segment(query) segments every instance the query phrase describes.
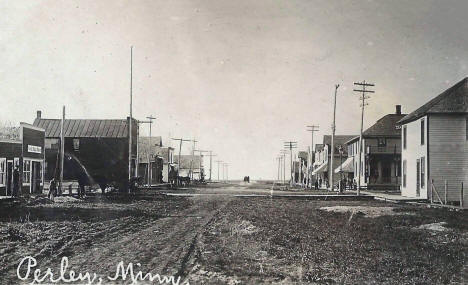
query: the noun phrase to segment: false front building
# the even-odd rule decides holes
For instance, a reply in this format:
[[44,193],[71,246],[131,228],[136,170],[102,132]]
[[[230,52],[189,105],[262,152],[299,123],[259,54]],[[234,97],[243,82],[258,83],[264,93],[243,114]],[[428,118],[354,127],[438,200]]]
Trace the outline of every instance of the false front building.
[[143,184],[148,185],[148,186],[157,184],[162,182],[163,161],[162,157],[158,156],[158,148],[162,147],[162,139],[159,135],[154,137],[139,137],[138,144],[138,159],[139,163],[138,176],[143,177]]
[[[44,129],[36,127],[26,123],[20,123],[20,127],[14,130],[17,134],[14,139],[0,139],[0,196],[12,196],[14,188],[14,184],[17,183],[19,194],[42,193],[44,182],[44,155],[45,133]],[[16,183],[14,172],[16,167],[19,170]]]
[[175,163],[177,163],[178,175],[182,177],[188,177],[199,180],[204,180],[204,176],[203,155],[181,155],[179,161],[179,155],[175,155],[174,158]]

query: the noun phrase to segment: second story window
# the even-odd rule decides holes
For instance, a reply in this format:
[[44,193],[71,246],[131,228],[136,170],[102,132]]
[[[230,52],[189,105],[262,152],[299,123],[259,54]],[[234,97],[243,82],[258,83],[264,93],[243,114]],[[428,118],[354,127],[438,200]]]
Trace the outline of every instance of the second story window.
[[421,121],[421,145],[424,145],[425,143],[425,122],[423,118]]
[[386,146],[386,142],[385,138],[378,138],[378,145],[379,147]]
[[80,142],[79,139],[73,139],[73,147],[74,151],[79,151],[80,146]]

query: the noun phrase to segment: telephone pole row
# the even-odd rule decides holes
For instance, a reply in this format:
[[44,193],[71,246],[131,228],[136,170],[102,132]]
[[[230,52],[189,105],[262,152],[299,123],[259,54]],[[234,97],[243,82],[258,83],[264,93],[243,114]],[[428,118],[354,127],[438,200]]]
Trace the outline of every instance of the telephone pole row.
[[368,87],[373,87],[376,85],[369,83],[368,84],[365,80],[361,82],[356,82],[353,84],[359,87],[357,88],[361,87],[363,89],[355,89],[352,91],[362,93],[359,98],[361,102],[360,107],[361,105],[361,124],[360,128],[359,147],[359,156],[358,173],[358,177],[357,194],[359,197],[360,193],[361,183],[362,161],[362,139],[363,129],[364,109],[366,105],[368,105],[369,104],[365,101],[371,97],[365,94],[368,93],[375,93],[374,91],[365,89]]
[[319,125],[308,125],[306,131],[311,132],[311,146],[309,155],[308,172],[307,180],[307,184],[311,183],[312,185],[312,175],[311,173],[313,169],[312,164],[313,164],[314,144],[314,133],[318,131],[319,131]]
[[291,176],[290,185],[292,186],[294,181],[293,174],[293,163],[292,150],[293,148],[297,148],[297,142],[293,141],[287,141],[283,143],[286,150],[287,149],[289,148],[290,152],[290,168]]

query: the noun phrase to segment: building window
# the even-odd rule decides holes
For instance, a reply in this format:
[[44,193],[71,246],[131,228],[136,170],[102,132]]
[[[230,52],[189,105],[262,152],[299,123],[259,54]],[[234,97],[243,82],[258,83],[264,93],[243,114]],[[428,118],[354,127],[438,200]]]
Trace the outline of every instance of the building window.
[[384,138],[378,138],[378,146],[381,147],[386,146],[386,139]]
[[0,185],[5,185],[6,178],[5,173],[6,175],[6,160],[7,159],[3,158],[1,159],[0,160]]
[[407,164],[406,160],[403,160],[403,164],[402,168],[403,172],[403,177],[402,181],[403,187],[406,187],[406,183],[407,171]]
[[80,145],[80,140],[78,139],[73,139],[73,147],[74,151],[79,151]]
[[425,157],[423,157],[420,159],[421,163],[420,161],[421,167],[421,188],[424,188],[425,186]]
[[425,130],[424,132],[425,126],[425,122],[423,118],[421,121],[421,145],[424,145],[425,141],[424,142],[425,138],[425,134],[424,136]]
[[407,145],[407,127],[405,126],[403,126],[403,149],[406,149]]
[[31,164],[31,161],[29,160],[24,160],[23,165],[23,183],[30,183]]

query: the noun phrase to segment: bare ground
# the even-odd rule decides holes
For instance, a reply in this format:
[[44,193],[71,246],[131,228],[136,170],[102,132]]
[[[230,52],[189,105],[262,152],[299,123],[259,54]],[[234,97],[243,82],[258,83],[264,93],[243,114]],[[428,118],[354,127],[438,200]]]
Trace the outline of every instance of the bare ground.
[[[102,196],[88,197],[85,201],[69,199],[55,203],[42,199],[0,206],[0,274],[1,284],[18,284],[16,268],[21,258],[28,255],[36,257],[41,269],[49,267],[57,271],[62,257],[67,255],[74,270],[100,273],[104,276],[113,275],[118,262],[141,264],[137,269],[147,272],[179,276],[192,284],[444,284],[463,284],[462,273],[468,254],[468,214],[440,209],[429,209],[418,206],[404,206],[371,201],[314,201],[287,199],[245,198],[217,194],[248,193],[263,193],[270,188],[252,189],[252,185],[219,185],[200,189],[189,189],[188,193],[210,194],[190,197],[169,197],[151,191],[134,196]],[[329,207],[338,211],[326,211],[322,207]]]

